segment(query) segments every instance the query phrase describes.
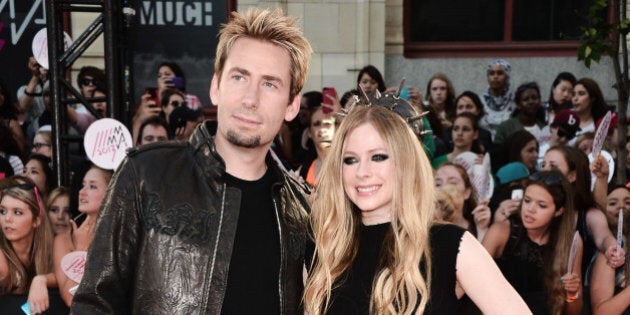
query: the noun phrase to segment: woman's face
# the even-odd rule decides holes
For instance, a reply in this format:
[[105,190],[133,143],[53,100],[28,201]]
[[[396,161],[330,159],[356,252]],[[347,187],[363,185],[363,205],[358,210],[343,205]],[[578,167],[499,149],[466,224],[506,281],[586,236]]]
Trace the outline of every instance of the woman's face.
[[476,107],[475,104],[471,98],[467,96],[461,96],[457,102],[456,107],[456,115],[458,115],[464,112],[468,112],[478,117],[480,113],[479,108]]
[[98,211],[105,193],[108,184],[105,179],[105,176],[102,171],[96,168],[91,168],[84,177],[83,182],[83,186],[79,193],[79,200],[78,211],[90,214],[96,214]]
[[43,155],[49,158],[53,157],[52,156],[52,144],[49,139],[46,138],[46,137],[39,133],[38,133],[34,136],[33,143],[33,147],[31,152]]
[[393,195],[395,171],[394,166],[388,147],[374,127],[369,123],[364,123],[352,131],[347,138],[342,157],[342,175],[344,190],[349,199],[361,210],[362,219],[373,218],[384,218],[390,221]]
[[177,94],[173,94],[169,97],[169,101],[167,105],[163,110],[168,121],[170,114],[178,107],[183,106],[184,99],[181,95]]
[[458,170],[455,166],[451,165],[444,165],[446,166],[439,167],[436,171],[434,175],[436,188],[441,188],[447,185],[452,185],[457,188],[458,192],[463,196],[464,200],[467,200],[470,196],[472,192],[471,188],[466,186],[463,178]]
[[499,65],[493,65],[488,69],[487,73],[487,77],[488,83],[491,89],[495,90],[504,89],[507,81],[507,75],[503,67]]
[[161,90],[165,89],[170,87],[167,84],[167,79],[172,79],[175,75],[175,74],[170,67],[166,66],[163,66],[159,68],[157,76],[157,83],[160,90]]
[[4,196],[0,203],[0,226],[4,235],[8,241],[13,242],[32,239],[35,229],[39,224],[39,220],[34,218],[33,214],[28,204],[18,199],[8,196]]
[[65,232],[70,230],[70,218],[69,197],[66,195],[59,195],[52,203],[48,211],[48,216],[55,235]]
[[551,195],[546,189],[539,185],[534,184],[528,186],[525,191],[521,206],[521,217],[524,227],[529,230],[536,230],[545,231],[549,226],[554,218],[562,214],[562,211],[557,211],[555,204]]
[[554,100],[557,104],[563,104],[571,101],[573,94],[573,86],[571,82],[565,80],[561,80],[552,90],[552,96]]
[[310,127],[309,125],[308,134],[318,149],[326,149],[330,147],[335,131],[335,118],[332,114],[326,115],[324,114],[322,109],[318,108],[311,116]]
[[555,169],[561,172],[567,178],[569,182],[572,182],[576,179],[569,175],[570,172],[568,164],[564,156],[560,151],[556,150],[550,150],[545,153],[542,164],[542,169],[546,171]]
[[625,188],[617,188],[610,193],[607,198],[606,215],[609,226],[617,226],[618,222],[619,212],[620,209],[623,209],[624,217],[630,214],[630,191]]
[[40,192],[47,193],[47,184],[46,186],[47,181],[46,174],[43,169],[43,167],[39,161],[34,159],[30,159],[24,167],[24,171],[23,175],[31,179],[36,185]]
[[447,96],[447,84],[446,82],[439,79],[435,79],[431,82],[430,87],[430,97],[434,104],[439,106],[443,106],[446,100]]
[[478,138],[478,132],[473,129],[473,123],[466,117],[459,117],[455,119],[452,130],[452,136],[453,142],[455,147],[469,151],[472,145],[474,140]]
[[573,105],[575,112],[579,114],[583,114],[590,113],[591,107],[592,102],[588,90],[581,84],[577,84],[574,88],[574,92],[572,100]]
[[518,105],[521,110],[525,115],[530,116],[535,116],[540,107],[542,106],[540,96],[536,89],[527,89],[521,94]]
[[538,151],[537,144],[536,140],[531,140],[521,149],[520,156],[521,162],[529,169],[535,169],[537,163],[538,157]]
[[377,81],[372,78],[371,76],[366,73],[364,73],[361,77],[360,81],[359,82],[359,87],[363,89],[365,93],[369,95],[369,94],[373,93],[378,89],[378,85]]
[[583,152],[588,156],[592,151],[592,150],[594,139],[584,139],[578,143],[578,149]]

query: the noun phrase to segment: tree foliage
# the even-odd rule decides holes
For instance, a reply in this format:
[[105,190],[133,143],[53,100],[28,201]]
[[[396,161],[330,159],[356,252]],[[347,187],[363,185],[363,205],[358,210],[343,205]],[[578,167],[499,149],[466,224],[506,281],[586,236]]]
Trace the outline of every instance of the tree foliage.
[[619,122],[618,127],[617,170],[617,184],[626,184],[626,162],[627,153],[625,149],[627,127],[626,122],[626,115],[630,90],[630,80],[628,72],[628,57],[627,36],[630,30],[630,19],[626,17],[627,0],[594,0],[587,17],[587,25],[583,26],[582,44],[578,47],[578,60],[583,61],[586,67],[590,68],[592,61],[599,62],[603,55],[610,56],[614,69],[616,82],[614,87],[617,91],[618,100],[617,115]]

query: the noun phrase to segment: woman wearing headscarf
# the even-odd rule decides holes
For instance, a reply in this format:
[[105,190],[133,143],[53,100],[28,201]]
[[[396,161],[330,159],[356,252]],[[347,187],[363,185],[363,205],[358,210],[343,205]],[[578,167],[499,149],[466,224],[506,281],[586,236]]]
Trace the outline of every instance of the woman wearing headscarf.
[[494,137],[497,128],[500,123],[509,119],[512,112],[516,107],[514,100],[513,94],[510,90],[510,79],[511,67],[509,63],[502,59],[496,59],[488,64],[486,72],[488,84],[488,87],[482,96],[482,101],[484,105],[485,114],[480,121],[480,126],[490,131]]

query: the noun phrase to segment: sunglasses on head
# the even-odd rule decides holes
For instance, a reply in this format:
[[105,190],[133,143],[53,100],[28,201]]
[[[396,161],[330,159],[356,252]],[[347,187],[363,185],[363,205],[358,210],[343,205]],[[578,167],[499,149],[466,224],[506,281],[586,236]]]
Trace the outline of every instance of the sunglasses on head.
[[33,190],[36,197],[39,212],[38,216],[41,216],[42,212],[42,200],[40,196],[39,191],[36,185],[28,183],[24,184],[21,184],[11,185],[4,188],[3,191],[4,191],[17,188],[18,189],[27,191],[32,190]]
[[89,79],[85,78],[81,80],[81,85],[87,86],[91,84],[93,85],[97,85],[99,82],[95,79]]
[[555,185],[561,185],[562,183],[562,179],[563,179],[562,175],[545,171],[541,171],[533,174],[529,176],[529,180],[533,182],[541,182],[548,186]]
[[174,100],[169,103],[169,104],[173,106],[174,107],[180,107],[180,105],[182,106],[186,106],[186,101],[182,101]]
[[51,147],[52,145],[44,143],[38,142],[37,143],[33,143],[33,146],[37,152],[38,151],[43,147],[45,146],[47,147]]

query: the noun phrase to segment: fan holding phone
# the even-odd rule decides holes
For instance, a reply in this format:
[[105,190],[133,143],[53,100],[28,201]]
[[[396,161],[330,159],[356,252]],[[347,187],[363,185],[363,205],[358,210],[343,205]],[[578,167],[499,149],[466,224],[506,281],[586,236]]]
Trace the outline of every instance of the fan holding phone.
[[191,94],[185,93],[186,87],[186,81],[185,76],[181,68],[175,62],[163,62],[158,66],[157,77],[157,88],[153,87],[146,88],[144,94],[142,95],[140,104],[137,109],[133,119],[133,140],[136,144],[140,125],[147,119],[152,116],[161,115],[168,120],[170,112],[166,113],[163,112],[162,98],[164,97],[164,92],[168,90],[181,92],[185,101],[181,103],[192,109],[198,109],[201,105],[199,98]]

